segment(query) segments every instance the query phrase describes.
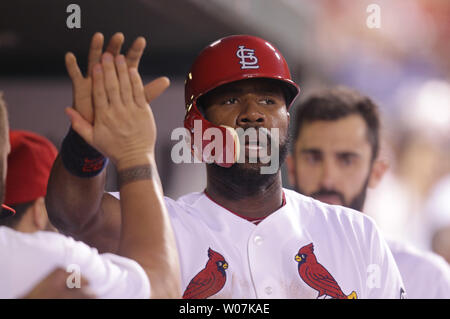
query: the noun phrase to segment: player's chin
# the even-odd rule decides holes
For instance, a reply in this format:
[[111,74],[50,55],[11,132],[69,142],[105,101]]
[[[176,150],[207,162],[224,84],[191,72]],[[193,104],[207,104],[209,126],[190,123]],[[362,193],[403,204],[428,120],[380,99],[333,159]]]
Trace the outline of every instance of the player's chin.
[[[239,158],[238,161],[239,163],[248,164],[266,165],[270,165],[271,160],[272,162],[272,157],[270,153],[261,151],[251,151],[247,149],[245,149],[244,153],[241,153]],[[275,155],[278,156],[278,153]],[[244,159],[241,158],[243,157]]]
[[251,171],[255,171],[260,170],[260,168],[263,164],[258,162],[256,163],[245,162],[243,163],[238,163],[234,164],[235,167],[241,170]]
[[246,161],[242,163],[236,163],[232,166],[235,166],[238,170],[249,173],[260,174],[264,171],[263,167],[270,167],[271,165],[271,161],[267,162],[267,161],[263,162],[259,160],[252,159],[251,161]]

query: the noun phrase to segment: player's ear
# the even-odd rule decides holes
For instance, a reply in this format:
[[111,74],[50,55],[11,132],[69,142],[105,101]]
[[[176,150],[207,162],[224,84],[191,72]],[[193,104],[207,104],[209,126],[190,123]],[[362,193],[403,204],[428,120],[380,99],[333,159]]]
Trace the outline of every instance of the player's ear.
[[291,186],[295,186],[296,177],[295,174],[295,160],[292,155],[293,154],[288,154],[286,159],[286,163],[288,174],[288,180]]
[[384,159],[376,159],[373,164],[372,167],[369,181],[368,186],[370,188],[375,188],[379,183],[389,167],[389,163]]
[[33,218],[34,225],[37,230],[44,230],[46,227],[48,223],[48,216],[45,207],[44,197],[39,197],[34,203],[32,208]]

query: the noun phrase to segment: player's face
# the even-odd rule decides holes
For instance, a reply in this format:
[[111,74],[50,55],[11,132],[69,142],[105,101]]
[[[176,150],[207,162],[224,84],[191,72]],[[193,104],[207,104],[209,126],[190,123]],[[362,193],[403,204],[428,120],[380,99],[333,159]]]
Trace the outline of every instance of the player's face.
[[[253,128],[258,129],[263,128],[270,129],[277,128],[279,131],[279,141],[274,141],[269,135],[267,145],[261,147],[268,147],[265,151],[270,155],[271,147],[270,143],[280,143],[276,146],[282,154],[282,148],[286,148],[289,119],[289,115],[287,111],[285,98],[282,90],[278,84],[273,81],[262,79],[250,79],[231,83],[220,87],[206,96],[204,101],[205,109],[205,117],[211,122],[216,125],[225,125],[235,128]],[[242,168],[253,169],[259,167],[260,163],[249,164],[247,160],[242,164],[235,164]],[[246,143],[244,147],[248,158],[249,150],[253,146]]]
[[367,127],[362,117],[358,115],[351,115],[335,121],[315,121],[304,125],[295,144],[295,152],[293,156],[296,186],[299,192],[327,203],[346,206],[358,210],[362,210],[371,169],[371,145],[367,138]]

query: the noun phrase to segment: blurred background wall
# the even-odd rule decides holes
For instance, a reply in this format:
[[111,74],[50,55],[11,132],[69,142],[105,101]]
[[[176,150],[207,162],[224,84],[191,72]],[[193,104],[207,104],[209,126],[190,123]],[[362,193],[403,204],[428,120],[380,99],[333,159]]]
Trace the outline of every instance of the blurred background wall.
[[[126,36],[125,49],[138,36],[143,35],[149,42],[139,69],[147,82],[159,75],[168,75],[172,81],[171,87],[152,105],[158,127],[157,159],[166,195],[175,198],[192,191],[201,191],[205,186],[205,172],[202,164],[174,165],[170,157],[170,151],[175,142],[170,140],[171,129],[182,126],[184,114],[184,77],[197,53],[205,46],[223,36],[246,33],[263,37],[277,46],[286,57],[295,81],[301,86],[303,97],[316,88],[339,84],[351,86],[372,97],[379,105],[383,115],[384,141],[382,154],[390,163],[390,169],[381,186],[369,193],[366,210],[387,234],[407,239],[424,248],[429,248],[432,225],[450,222],[446,216],[450,206],[449,200],[443,200],[442,208],[433,208],[439,213],[428,213],[429,197],[436,192],[436,184],[450,173],[450,0],[373,0],[369,1],[319,0],[131,0],[124,1],[90,0],[74,0],[6,1],[0,1],[0,90],[4,91],[10,114],[11,128],[31,130],[47,137],[59,148],[70,123],[62,110],[71,104],[71,85],[64,67],[64,54],[68,51],[75,52],[81,66],[85,68],[90,38],[97,31],[104,33],[106,39],[119,30]],[[73,2],[81,7],[81,29],[70,29],[66,26],[67,6]],[[369,28],[366,21],[371,14],[367,9],[373,3],[380,8],[381,28]],[[116,190],[114,170],[109,167],[108,190]]]

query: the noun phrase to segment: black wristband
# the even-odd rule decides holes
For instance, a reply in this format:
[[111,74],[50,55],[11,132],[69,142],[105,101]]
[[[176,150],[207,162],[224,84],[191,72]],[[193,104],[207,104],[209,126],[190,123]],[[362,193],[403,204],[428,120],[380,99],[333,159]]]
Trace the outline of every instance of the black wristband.
[[62,143],[60,154],[64,167],[72,174],[79,177],[85,177],[87,178],[96,176],[101,173],[108,161],[102,154],[85,142],[83,138],[71,128],[70,128],[68,133]]

